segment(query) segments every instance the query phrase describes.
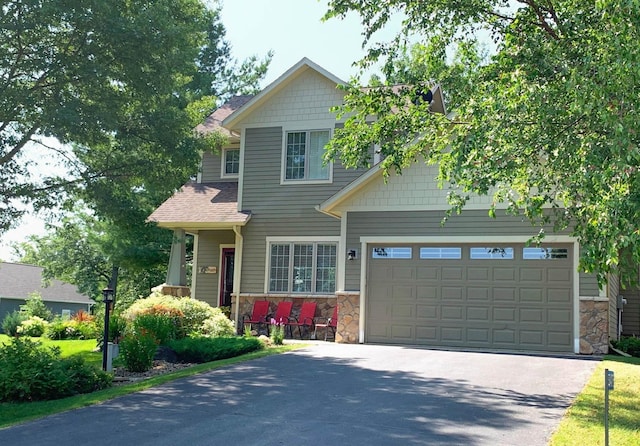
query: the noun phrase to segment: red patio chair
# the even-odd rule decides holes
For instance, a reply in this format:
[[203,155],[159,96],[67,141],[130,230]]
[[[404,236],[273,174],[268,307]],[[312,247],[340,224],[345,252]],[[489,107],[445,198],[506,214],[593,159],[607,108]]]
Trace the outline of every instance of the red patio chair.
[[288,321],[292,310],[293,302],[282,301],[277,304],[275,315],[271,316],[267,322],[271,325],[276,324],[281,325],[285,325]]
[[304,302],[301,308],[300,313],[297,318],[290,318],[287,324],[291,338],[293,338],[292,332],[294,327],[298,327],[300,339],[302,339],[302,328],[305,326],[310,337],[310,330],[314,323],[314,318],[317,306],[316,302]]
[[331,330],[333,334],[333,338],[335,341],[335,335],[337,327],[338,317],[338,306],[336,305],[333,311],[333,315],[329,318],[317,318],[317,320],[322,322],[315,322],[314,337],[316,339],[316,333],[318,328],[325,328],[325,336],[324,340],[327,341],[328,331]]
[[249,325],[249,329],[253,329],[252,328],[253,323],[259,327],[267,324],[267,316],[269,309],[269,301],[266,300],[262,301],[258,301],[254,302],[251,316],[243,316],[243,326]]

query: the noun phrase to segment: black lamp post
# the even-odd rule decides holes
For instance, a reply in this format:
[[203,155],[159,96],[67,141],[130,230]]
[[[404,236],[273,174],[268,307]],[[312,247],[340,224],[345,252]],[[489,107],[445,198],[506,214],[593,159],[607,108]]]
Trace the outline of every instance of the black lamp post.
[[102,367],[105,372],[107,369],[107,355],[108,347],[109,329],[110,307],[113,301],[114,293],[113,289],[107,288],[102,290],[103,297],[103,301],[105,304],[104,332],[103,341],[103,362]]

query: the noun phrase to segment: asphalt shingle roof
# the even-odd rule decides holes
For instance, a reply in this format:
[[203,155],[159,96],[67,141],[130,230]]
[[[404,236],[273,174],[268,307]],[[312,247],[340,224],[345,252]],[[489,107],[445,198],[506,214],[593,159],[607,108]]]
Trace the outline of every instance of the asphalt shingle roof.
[[0,262],[0,298],[26,299],[31,294],[37,292],[42,296],[43,301],[61,302],[91,304],[96,303],[86,296],[79,293],[75,286],[55,279],[51,280],[48,286],[44,286],[42,279],[43,268],[38,266],[26,264],[14,263]]

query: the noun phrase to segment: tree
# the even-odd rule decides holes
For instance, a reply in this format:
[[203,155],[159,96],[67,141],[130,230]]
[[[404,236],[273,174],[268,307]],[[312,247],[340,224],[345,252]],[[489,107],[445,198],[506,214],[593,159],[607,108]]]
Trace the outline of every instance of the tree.
[[[602,284],[608,272],[620,273],[637,268],[640,257],[640,196],[639,99],[637,91],[640,77],[640,3],[617,0],[586,1],[580,0],[521,0],[507,3],[501,0],[412,2],[403,0],[391,0],[383,3],[348,0],[331,0],[326,18],[342,17],[353,10],[361,16],[368,55],[358,63],[364,68],[381,61],[386,83],[363,91],[355,80],[341,112],[353,113],[331,144],[327,157],[340,157],[348,165],[366,164],[370,144],[383,142],[384,168],[401,170],[419,159],[440,166],[439,180],[450,189],[451,210],[460,212],[472,194],[493,194],[495,205],[506,203],[508,212],[526,217],[537,225],[550,221],[559,229],[568,228],[581,244],[580,269],[596,273]],[[400,90],[388,88],[398,74],[411,43],[419,42],[431,52],[422,54],[424,72],[414,72],[409,84]],[[434,81],[441,82],[452,116],[430,114],[428,104],[414,100],[423,88]],[[402,16],[402,27],[393,42],[370,45],[376,32],[397,14]],[[487,60],[471,55],[480,29],[487,31],[497,48]],[[442,74],[455,74],[446,55],[451,46],[460,46],[465,57],[476,60],[454,76],[438,78]],[[367,119],[371,114],[378,117],[373,125]]]
[[[128,191],[153,190],[156,196],[167,196],[185,181],[196,169],[200,151],[213,149],[217,140],[196,135],[192,130],[213,107],[216,97],[231,93],[221,76],[230,76],[236,90],[255,88],[267,68],[269,57],[259,63],[254,57],[239,66],[231,59],[218,9],[207,9],[200,0],[172,0],[112,2],[93,0],[80,3],[75,1],[13,0],[2,4],[0,11],[0,232],[14,226],[24,211],[17,203],[32,203],[38,209],[62,205],[63,209],[71,209],[78,195],[98,211],[113,213],[110,196]],[[64,165],[64,173],[56,175],[43,169],[36,175],[28,168],[46,153],[54,154]],[[55,137],[63,146],[48,144],[46,137]],[[27,156],[28,147],[34,148],[36,155]],[[110,188],[117,182],[117,191]]]

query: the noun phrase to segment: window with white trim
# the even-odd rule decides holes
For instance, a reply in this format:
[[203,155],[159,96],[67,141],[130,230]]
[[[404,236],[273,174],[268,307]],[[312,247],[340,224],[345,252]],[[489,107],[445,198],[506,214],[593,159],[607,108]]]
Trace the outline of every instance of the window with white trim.
[[564,259],[568,258],[568,248],[532,247],[524,247],[523,250],[523,260],[545,260]]
[[240,150],[235,148],[227,148],[223,149],[222,158],[222,177],[238,177],[240,168]]
[[324,294],[335,294],[336,284],[337,243],[317,242],[275,242],[270,244],[269,287],[269,292]]
[[330,130],[313,130],[311,131],[292,131],[286,132],[285,138],[284,169],[284,181],[321,181],[330,179],[330,163],[324,163],[323,158],[325,147],[330,138]]
[[459,247],[420,247],[420,259],[462,259],[462,249]]
[[514,252],[513,248],[509,247],[471,247],[470,250],[470,258],[474,260],[483,260],[492,259],[509,260],[514,258]]
[[412,247],[374,247],[372,251],[372,258],[376,259],[380,258],[391,259],[412,259]]

